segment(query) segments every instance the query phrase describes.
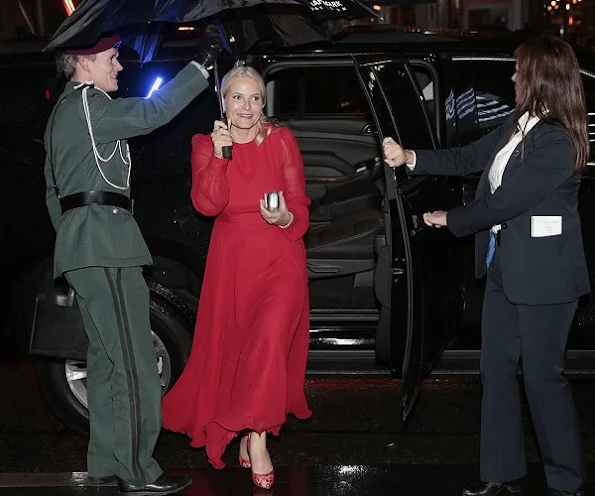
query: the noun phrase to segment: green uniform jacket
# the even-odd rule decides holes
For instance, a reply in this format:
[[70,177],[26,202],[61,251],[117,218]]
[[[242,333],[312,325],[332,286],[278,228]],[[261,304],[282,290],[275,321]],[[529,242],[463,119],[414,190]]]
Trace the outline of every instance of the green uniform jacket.
[[[45,173],[46,185],[46,202],[53,225],[57,233],[54,257],[54,278],[68,271],[91,266],[127,267],[151,264],[152,258],[135,220],[131,213],[124,209],[107,205],[84,206],[67,211],[62,215],[51,169],[52,163],[60,197],[93,190],[119,193],[130,197],[130,190],[120,190],[109,185],[103,177],[96,163],[82,99],[82,88],[75,89],[77,82],[68,82],[50,116],[44,138],[46,153]],[[87,91],[89,113],[98,154],[109,161],[99,163],[107,180],[118,186],[126,186],[128,174],[126,138],[147,134],[170,121],[202,91],[208,87],[208,82],[199,68],[191,62],[167,84],[148,99],[140,97],[112,99],[92,86]]]

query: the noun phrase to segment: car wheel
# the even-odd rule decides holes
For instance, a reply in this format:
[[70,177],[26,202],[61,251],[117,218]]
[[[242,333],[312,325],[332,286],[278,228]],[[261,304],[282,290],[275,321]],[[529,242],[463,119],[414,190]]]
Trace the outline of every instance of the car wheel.
[[[188,359],[191,347],[194,318],[181,299],[168,289],[158,284],[149,282],[151,292],[150,317],[153,340],[163,393],[167,392],[179,377]],[[37,370],[38,382],[44,399],[54,414],[64,425],[84,435],[88,434],[87,386],[86,382],[87,372],[86,361],[42,358],[37,361]]]

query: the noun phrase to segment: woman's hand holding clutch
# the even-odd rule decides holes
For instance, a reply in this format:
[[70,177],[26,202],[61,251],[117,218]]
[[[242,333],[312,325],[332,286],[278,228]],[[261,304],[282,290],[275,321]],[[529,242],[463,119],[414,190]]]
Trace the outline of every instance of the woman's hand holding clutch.
[[260,207],[261,215],[268,224],[276,225],[282,228],[289,227],[293,220],[293,214],[288,210],[282,190],[279,193],[279,205],[277,209],[270,211],[266,208],[264,199],[260,199]]

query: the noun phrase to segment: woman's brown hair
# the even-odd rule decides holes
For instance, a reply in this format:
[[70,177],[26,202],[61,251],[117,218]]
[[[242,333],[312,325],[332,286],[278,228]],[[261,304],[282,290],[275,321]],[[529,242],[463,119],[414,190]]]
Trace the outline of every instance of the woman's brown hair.
[[517,68],[516,81],[517,103],[515,111],[516,122],[526,111],[531,115],[537,115],[542,121],[561,126],[567,131],[573,142],[575,150],[575,168],[580,171],[586,167],[589,150],[587,112],[583,85],[577,59],[570,45],[558,38],[547,36],[542,36],[531,39],[519,46],[515,52]]

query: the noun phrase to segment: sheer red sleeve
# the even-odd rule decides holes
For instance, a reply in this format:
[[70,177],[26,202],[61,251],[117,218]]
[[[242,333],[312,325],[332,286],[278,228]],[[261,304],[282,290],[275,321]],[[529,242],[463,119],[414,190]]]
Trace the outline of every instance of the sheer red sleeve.
[[210,216],[218,215],[226,206],[229,200],[229,185],[225,174],[228,166],[229,159],[220,159],[214,155],[212,142],[209,135],[195,135],[192,140],[191,164],[192,172],[191,200],[196,210],[205,215]]
[[309,210],[310,200],[306,195],[305,172],[302,156],[295,138],[291,131],[286,128],[280,128],[278,131],[280,135],[281,149],[283,164],[283,169],[285,186],[283,191],[288,210],[293,214],[293,222],[283,231],[293,240],[297,240],[303,237],[309,226]]

